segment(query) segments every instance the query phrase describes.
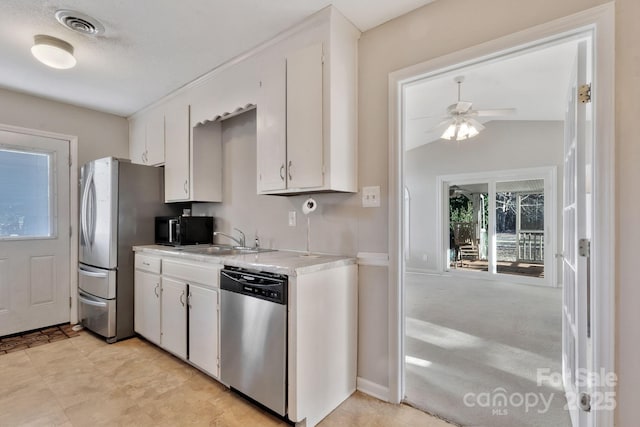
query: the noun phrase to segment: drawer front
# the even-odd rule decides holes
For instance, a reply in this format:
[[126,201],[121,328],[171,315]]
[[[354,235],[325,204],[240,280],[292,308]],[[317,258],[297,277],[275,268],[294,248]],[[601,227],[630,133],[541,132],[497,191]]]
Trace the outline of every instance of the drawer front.
[[222,265],[183,261],[177,261],[166,259],[163,262],[163,275],[170,276],[184,281],[188,283],[196,283],[216,288],[219,287],[219,275]]
[[116,336],[116,300],[107,300],[87,294],[79,290],[78,297],[78,311],[80,323],[88,329],[107,338],[111,338]]
[[161,270],[161,258],[157,257],[139,254],[135,254],[135,268],[153,273],[160,274]]
[[112,299],[116,298],[116,270],[107,270],[79,264],[78,271],[78,288],[84,291],[95,296],[106,299]]

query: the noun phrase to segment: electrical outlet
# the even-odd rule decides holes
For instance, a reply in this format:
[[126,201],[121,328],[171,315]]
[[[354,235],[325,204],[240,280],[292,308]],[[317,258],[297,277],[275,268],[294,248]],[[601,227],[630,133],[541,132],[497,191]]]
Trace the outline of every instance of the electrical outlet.
[[369,186],[362,188],[362,207],[380,207],[380,186]]
[[288,220],[289,227],[290,226],[296,226],[296,211],[289,211]]

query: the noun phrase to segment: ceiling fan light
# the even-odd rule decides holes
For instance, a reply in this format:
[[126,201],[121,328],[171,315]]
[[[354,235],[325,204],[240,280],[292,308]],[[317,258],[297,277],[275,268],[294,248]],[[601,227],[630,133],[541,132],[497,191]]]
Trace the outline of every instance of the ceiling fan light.
[[461,140],[466,139],[469,137],[470,129],[466,121],[463,121],[460,125],[459,127],[457,140]]
[[476,127],[472,125],[470,125],[469,128],[468,138],[471,138],[477,136],[479,133],[478,129],[476,129]]
[[76,64],[76,60],[73,54],[73,46],[65,41],[46,35],[36,35],[34,38],[34,44],[31,49],[32,55],[39,61],[52,68],[61,69],[68,69],[74,67]]
[[456,132],[457,124],[455,123],[451,123],[444,132],[441,136],[442,139],[450,140],[454,138],[456,136]]

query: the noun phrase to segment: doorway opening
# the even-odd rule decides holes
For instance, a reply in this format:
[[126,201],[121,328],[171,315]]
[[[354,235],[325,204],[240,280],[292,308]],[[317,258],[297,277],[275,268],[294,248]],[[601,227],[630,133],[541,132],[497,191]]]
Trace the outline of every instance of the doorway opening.
[[[581,333],[585,317],[596,306],[601,314],[600,332],[611,329],[610,291],[600,285],[596,293],[604,298],[584,305],[585,292],[578,283],[592,272],[573,262],[577,276],[567,280],[565,255],[579,244],[577,234],[593,215],[601,215],[605,222],[596,224],[593,237],[610,229],[610,210],[601,210],[588,193],[596,182],[611,182],[611,171],[607,169],[596,178],[589,172],[611,155],[606,144],[600,147],[601,158],[591,157],[590,145],[606,142],[601,136],[612,129],[605,124],[595,129],[591,106],[569,109],[580,79],[591,78],[593,66],[600,70],[601,82],[611,91],[611,77],[600,56],[596,64],[586,65],[584,53],[593,54],[594,32],[583,24],[572,27],[564,22],[567,33],[556,35],[557,27],[537,32],[538,38],[520,36],[521,46],[513,42],[518,36],[496,44],[495,54],[461,63],[461,55],[450,55],[457,61],[435,60],[419,76],[415,67],[392,74],[400,104],[396,122],[392,118],[391,129],[398,129],[396,158],[391,158],[392,186],[391,197],[400,208],[391,208],[390,244],[400,252],[391,259],[390,274],[400,282],[397,302],[390,292],[391,327],[397,318],[401,337],[391,336],[391,395],[463,424],[524,425],[540,423],[577,426],[594,417],[610,421],[611,413],[602,411],[579,412],[574,397],[589,391],[572,382],[572,374],[598,366],[611,367],[611,359]],[[475,91],[467,86],[471,101],[482,98],[485,89],[493,102],[504,93],[517,93],[517,100],[553,100],[554,109],[543,108],[554,116],[520,116],[468,124],[474,126],[474,137],[459,142],[441,141],[440,136],[472,135],[459,124],[469,117],[472,103],[446,105],[446,98],[433,84],[447,80],[459,83],[461,73],[481,75],[485,70],[490,77]],[[438,176],[477,174],[507,170],[518,171],[533,167],[557,169],[560,189],[555,198],[540,189],[551,185],[549,180],[529,177],[470,181],[438,180]],[[418,110],[411,102],[420,101],[419,86],[428,87],[427,99],[445,102],[445,126],[457,126],[455,131],[436,129],[438,124],[410,126],[424,118],[442,119],[441,115]],[[510,397],[537,393],[546,396],[559,396],[536,416],[519,405],[495,408],[496,402],[509,402]],[[409,374],[417,374],[430,394],[423,406],[410,397]],[[587,183],[578,187],[580,216],[567,216],[566,194],[571,189],[567,182]],[[542,269],[538,277],[515,273],[499,263],[525,262]],[[521,285],[527,278],[552,282],[564,280],[564,295],[560,288]],[[546,68],[540,61],[541,55],[565,48],[571,50]],[[516,64],[516,60],[533,61],[522,68],[495,75],[495,67]],[[523,83],[544,82],[532,96],[522,84],[509,85],[508,75]],[[410,213],[399,197],[405,185],[411,194]],[[513,109],[511,104],[493,104],[475,107],[479,110],[490,108]],[[600,20],[591,16],[576,18],[574,24],[588,18],[604,24],[605,18],[594,13]],[[598,265],[599,277],[611,272],[607,265]],[[562,73],[553,66],[565,64],[568,57],[570,63]],[[410,230],[397,226],[408,216]],[[538,104],[533,102],[515,109],[530,114],[526,107]],[[480,261],[486,263],[476,271],[469,266]],[[415,175],[408,173],[413,163],[421,173]],[[556,220],[558,229],[551,233],[548,225]],[[564,88],[555,87],[552,94],[543,91],[560,83]],[[611,242],[607,239],[599,241],[611,251]],[[572,305],[567,307],[567,294],[573,294]],[[488,398],[488,408],[475,398]],[[572,147],[579,147],[580,155],[571,154]],[[599,104],[598,115],[608,117]],[[567,240],[567,229],[576,231]],[[541,378],[541,370],[553,376]],[[601,192],[598,199],[611,199]],[[397,384],[392,373],[399,372]],[[498,256],[498,241],[503,246]],[[557,381],[557,373],[566,381]],[[409,257],[402,249],[409,247]]]

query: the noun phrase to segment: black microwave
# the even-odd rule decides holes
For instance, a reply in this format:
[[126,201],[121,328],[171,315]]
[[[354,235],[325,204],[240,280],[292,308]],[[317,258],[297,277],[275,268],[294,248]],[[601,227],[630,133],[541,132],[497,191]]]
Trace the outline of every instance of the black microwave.
[[197,216],[166,216],[155,218],[155,238],[156,244],[176,246],[202,244],[213,244],[213,239],[214,221],[213,217]]

